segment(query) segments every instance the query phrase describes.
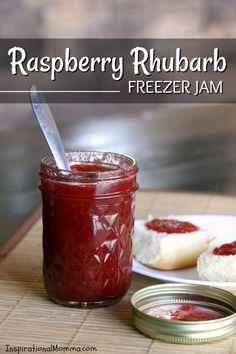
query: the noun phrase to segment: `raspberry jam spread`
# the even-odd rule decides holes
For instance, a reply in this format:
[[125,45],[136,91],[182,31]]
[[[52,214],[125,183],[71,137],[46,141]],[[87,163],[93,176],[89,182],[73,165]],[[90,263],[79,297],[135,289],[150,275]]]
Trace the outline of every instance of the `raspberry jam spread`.
[[215,255],[227,256],[230,255],[236,255],[236,241],[229,243],[224,244],[219,247],[214,248],[213,253]]
[[199,228],[191,223],[190,222],[174,220],[172,219],[153,219],[145,224],[146,227],[150,230],[152,230],[161,233],[165,233],[169,234],[176,233],[189,233],[194,232],[199,230]]
[[90,172],[97,174],[95,173],[102,172],[107,172],[118,169],[118,167],[110,164],[91,163],[81,163],[77,164],[70,164],[70,166],[71,170],[79,172],[85,172],[92,173]]
[[[43,240],[44,262],[44,279],[45,287],[50,298],[60,304],[82,307],[108,305],[118,301],[127,291],[130,284],[132,267],[131,236],[133,231],[134,217],[134,193],[137,188],[136,178],[137,166],[133,159],[117,154],[106,153],[110,155],[108,164],[97,161],[70,164],[73,172],[67,175],[52,167],[53,163],[47,158],[42,161],[40,173],[43,204]],[[82,157],[92,156],[98,154],[100,158],[105,153],[93,152],[83,153]],[[114,165],[109,161],[114,157]],[[78,161],[80,158],[82,153],[78,153]]]
[[143,309],[142,311],[154,317],[159,318],[178,321],[203,321],[214,320],[225,317],[223,314],[217,311],[203,306],[190,304],[180,304],[182,305],[174,304],[169,305],[155,305],[151,307]]

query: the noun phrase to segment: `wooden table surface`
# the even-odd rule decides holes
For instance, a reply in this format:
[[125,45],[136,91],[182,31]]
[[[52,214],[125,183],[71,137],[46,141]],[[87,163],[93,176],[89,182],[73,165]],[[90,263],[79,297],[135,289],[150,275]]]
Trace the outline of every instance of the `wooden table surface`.
[[[7,352],[7,344],[12,347],[17,346],[32,347],[33,345],[52,349],[51,345],[58,345],[59,353],[69,353],[66,347],[75,347],[87,352],[109,353],[132,353],[149,354],[156,353],[160,354],[167,353],[201,353],[228,354],[236,353],[236,334],[217,343],[191,346],[163,343],[149,338],[138,332],[132,325],[130,299],[131,295],[137,290],[146,286],[157,284],[157,280],[145,277],[134,273],[131,286],[128,293],[121,302],[111,307],[89,310],[83,310],[63,307],[55,304],[48,300],[43,286],[42,271],[42,259],[41,238],[42,228],[41,219],[35,222],[39,214],[38,210],[31,220],[22,229],[20,233],[16,234],[11,242],[0,250],[3,259],[0,264],[0,354]],[[136,206],[136,218],[145,218],[149,212],[157,216],[173,214],[223,214],[236,215],[236,198],[209,194],[161,192],[150,191],[148,192],[138,192]],[[29,227],[33,222],[33,226],[29,230]]]

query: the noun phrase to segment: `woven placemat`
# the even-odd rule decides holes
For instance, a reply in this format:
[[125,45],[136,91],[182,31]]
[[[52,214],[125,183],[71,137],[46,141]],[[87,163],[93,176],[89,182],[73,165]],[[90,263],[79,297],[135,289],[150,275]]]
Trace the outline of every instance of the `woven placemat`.
[[[134,353],[147,354],[156,353],[160,354],[165,353],[206,353],[223,354],[236,353],[236,336],[230,337],[220,342],[212,344],[188,346],[162,343],[144,336],[133,327],[131,319],[131,313],[130,298],[134,291],[146,286],[157,284],[157,280],[134,274],[130,290],[120,303],[110,307],[100,309],[84,310],[62,307],[49,301],[43,287],[42,274],[42,255],[41,242],[42,226],[39,219],[17,246],[0,262],[0,353],[5,353],[15,346],[21,347],[20,353],[34,351],[42,349],[39,353],[44,349],[52,353],[76,353],[80,349],[85,352],[112,353]],[[198,213],[207,213],[236,214],[236,198],[204,194],[199,194],[160,192],[139,192],[137,196],[136,209],[136,218],[145,218],[147,214],[160,215]],[[71,351],[67,350],[69,346]]]

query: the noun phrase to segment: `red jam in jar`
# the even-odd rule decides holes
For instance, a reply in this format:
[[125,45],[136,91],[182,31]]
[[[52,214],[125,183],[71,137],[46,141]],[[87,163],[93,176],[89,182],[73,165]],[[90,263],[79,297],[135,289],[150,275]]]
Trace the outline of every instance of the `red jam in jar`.
[[175,219],[158,219],[156,218],[146,223],[145,225],[147,229],[155,231],[161,233],[165,233],[170,234],[175,233],[189,233],[194,232],[199,230],[199,228],[191,223],[190,222],[174,220]]
[[129,157],[113,153],[97,152],[76,152],[67,154],[72,172],[61,171],[56,168],[53,158],[47,157],[42,160],[40,171],[41,182],[40,187],[42,193],[43,209],[43,242],[44,262],[43,266],[45,287],[50,298],[56,302],[64,305],[80,307],[93,307],[109,305],[119,301],[126,293],[130,285],[132,266],[132,243],[131,239],[134,223],[134,198],[137,187],[136,177],[137,167],[135,160]]
[[229,243],[224,244],[219,247],[214,248],[213,253],[215,255],[227,256],[232,255],[236,255],[236,241]]
[[154,305],[150,307],[143,309],[143,313],[144,312],[154,317],[158,318],[171,320],[178,321],[204,321],[213,320],[225,317],[222,313],[204,306],[192,304],[171,304],[169,305]]

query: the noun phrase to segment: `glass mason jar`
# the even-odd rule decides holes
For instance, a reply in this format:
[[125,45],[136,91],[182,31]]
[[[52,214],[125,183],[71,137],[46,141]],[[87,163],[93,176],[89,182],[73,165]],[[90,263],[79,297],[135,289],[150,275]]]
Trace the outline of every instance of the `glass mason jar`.
[[138,170],[136,162],[133,158],[115,153],[105,152],[79,152],[67,153],[67,155],[72,171],[64,171],[57,169],[53,157],[46,157],[41,161],[40,170],[40,188],[42,193],[43,211],[43,249],[44,257],[43,268],[45,288],[50,298],[60,304],[78,307],[95,307],[109,305],[119,301],[126,293],[130,285],[132,266],[132,236],[134,224],[134,199],[137,188],[136,175]]

